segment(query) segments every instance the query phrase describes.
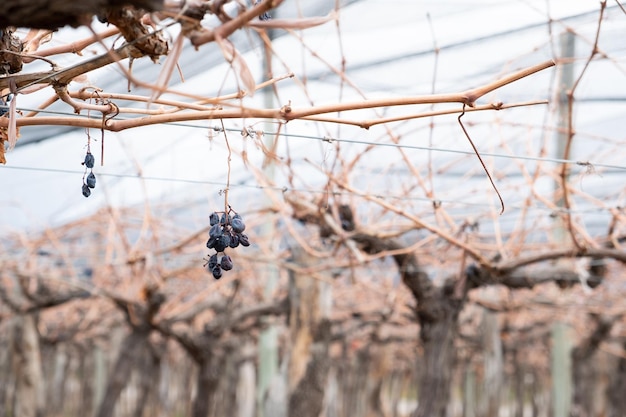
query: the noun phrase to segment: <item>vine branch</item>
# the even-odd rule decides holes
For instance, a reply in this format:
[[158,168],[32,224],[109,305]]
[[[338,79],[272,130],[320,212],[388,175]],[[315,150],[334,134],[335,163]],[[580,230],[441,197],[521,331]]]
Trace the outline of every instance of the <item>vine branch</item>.
[[[472,90],[458,93],[422,95],[406,97],[396,97],[296,108],[289,104],[277,109],[258,109],[239,106],[235,108],[221,108],[173,114],[162,114],[130,119],[109,121],[104,128],[110,131],[121,131],[127,129],[156,124],[210,119],[251,118],[262,118],[288,121],[315,117],[323,114],[362,109],[440,103],[459,103],[472,106],[479,97],[502,86],[521,79],[537,72],[555,65],[554,61],[548,61],[508,75],[501,79]],[[38,117],[34,118],[21,118],[17,120],[17,126],[60,125],[87,128],[100,128],[100,121],[94,119],[54,117]],[[10,77],[15,79],[18,87],[49,80],[63,83],[80,74],[80,65],[64,70],[45,74]],[[496,105],[492,104],[484,106],[475,107],[475,110],[490,110],[521,105],[530,105],[531,103]],[[105,55],[89,62],[93,70],[104,62],[113,62],[112,56]],[[458,110],[443,110],[439,113],[430,111],[416,116],[423,117],[460,111]],[[129,54],[123,46],[115,50],[115,54]],[[0,119],[0,127],[7,127],[8,120]],[[0,78],[0,88],[7,79]],[[539,104],[544,102],[532,102],[532,104]]]

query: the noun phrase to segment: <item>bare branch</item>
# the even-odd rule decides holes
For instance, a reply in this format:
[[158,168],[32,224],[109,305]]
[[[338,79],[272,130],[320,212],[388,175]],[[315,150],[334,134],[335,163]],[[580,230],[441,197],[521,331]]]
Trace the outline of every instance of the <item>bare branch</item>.
[[[105,129],[111,131],[121,131],[127,129],[156,124],[211,119],[254,118],[275,119],[288,121],[328,113],[371,108],[453,102],[468,104],[467,100],[468,92],[450,94],[440,94],[406,97],[399,97],[324,105],[301,108],[293,108],[290,104],[277,109],[256,109],[240,106],[230,109],[217,109],[175,114],[164,114],[124,120],[112,120],[107,122]],[[80,65],[55,72],[21,75],[14,76],[17,87],[22,88],[31,84],[46,82],[63,84],[77,76],[113,62],[116,55],[120,58],[129,57],[129,50],[125,46],[115,50],[112,54],[103,55]],[[53,125],[62,125],[89,128],[101,128],[101,119],[96,119],[53,117],[39,117],[35,118],[19,118],[16,126]],[[502,80],[491,83],[473,91],[472,96],[474,100],[479,98],[482,91],[488,92],[499,86],[509,83],[554,65],[553,60],[510,75]],[[0,77],[0,89],[8,81],[7,77]],[[0,127],[8,126],[8,120],[0,118]],[[488,105],[485,109],[499,109],[499,106]]]

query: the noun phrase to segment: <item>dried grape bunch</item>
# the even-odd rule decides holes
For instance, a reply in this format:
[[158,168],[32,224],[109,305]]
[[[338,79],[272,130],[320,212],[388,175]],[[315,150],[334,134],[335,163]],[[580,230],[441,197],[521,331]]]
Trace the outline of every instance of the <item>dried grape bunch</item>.
[[87,173],[87,169],[91,170],[87,176],[83,175],[82,193],[84,197],[89,197],[91,194],[91,189],[95,188],[96,182],[96,178],[93,172],[93,168],[95,163],[95,159],[92,153],[88,150],[82,163],[85,167],[85,174]]
[[210,221],[209,238],[206,245],[209,249],[213,249],[217,252],[210,256],[208,261],[205,265],[207,271],[212,273],[215,279],[221,279],[223,271],[232,270],[234,265],[230,256],[224,253],[227,248],[235,248],[240,245],[246,247],[250,245],[249,239],[247,235],[243,233],[245,229],[245,223],[240,215],[229,208],[229,213],[221,212],[221,217],[219,212],[213,212],[210,216]]

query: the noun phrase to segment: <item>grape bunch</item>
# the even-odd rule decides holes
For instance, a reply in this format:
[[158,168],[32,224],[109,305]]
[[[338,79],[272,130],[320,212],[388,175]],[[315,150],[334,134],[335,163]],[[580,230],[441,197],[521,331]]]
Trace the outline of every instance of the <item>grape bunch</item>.
[[82,164],[87,168],[85,169],[90,169],[90,173],[86,177],[86,179],[84,175],[83,178],[82,193],[84,197],[89,197],[91,193],[91,189],[95,188],[96,182],[96,178],[93,172],[93,168],[95,163],[95,159],[92,153],[88,150],[85,156],[84,162]]
[[[210,216],[210,223],[209,238],[206,245],[209,249],[213,249],[217,252],[210,256],[206,265],[207,271],[211,272],[215,279],[221,279],[223,271],[230,271],[233,267],[232,258],[224,253],[227,248],[235,248],[240,245],[246,247],[250,245],[249,239],[247,235],[243,233],[245,229],[245,223],[240,215],[230,208],[228,213],[222,212],[221,217],[218,212],[213,212]],[[218,256],[221,252],[222,256]]]

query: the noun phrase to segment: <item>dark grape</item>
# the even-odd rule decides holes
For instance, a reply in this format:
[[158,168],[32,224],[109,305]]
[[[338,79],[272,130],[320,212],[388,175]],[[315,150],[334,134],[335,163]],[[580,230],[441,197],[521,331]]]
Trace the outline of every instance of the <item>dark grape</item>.
[[210,237],[207,242],[206,244],[207,248],[211,249],[214,248],[218,238],[216,237]]
[[210,257],[207,265],[209,270],[213,270],[218,264],[218,259],[217,254],[215,254]]
[[222,234],[217,240],[214,247],[217,252],[223,252],[228,246],[229,248],[230,240],[231,240],[229,235],[225,234]]
[[231,223],[232,229],[235,233],[242,233],[245,229],[245,225],[242,219],[237,217],[239,215],[237,215],[232,219]]
[[210,216],[210,226],[213,226],[219,223],[219,215],[215,212],[213,212]]
[[251,244],[250,243],[247,235],[242,233],[243,234],[239,234],[239,242],[242,246],[247,247]]
[[239,241],[239,235],[237,234],[233,234],[232,236],[231,234],[231,238],[230,242],[229,247],[234,248],[238,247],[240,242]]
[[89,152],[87,152],[83,163],[87,168],[93,168],[95,163],[95,159],[93,155]]
[[222,270],[219,264],[212,269],[212,273],[215,279],[220,279],[222,276]]
[[82,193],[84,197],[89,197],[91,193],[91,191],[87,184],[83,184],[82,187]]
[[218,252],[223,252],[228,246],[223,244],[221,241],[221,238],[218,238],[213,248]]
[[228,271],[232,269],[233,268],[233,264],[232,260],[229,255],[224,255],[221,260],[220,264],[221,268],[225,271]]
[[213,238],[213,237],[216,238],[220,237],[223,233],[222,227],[218,224],[212,225],[209,231],[209,236]]
[[96,182],[96,178],[92,171],[87,177],[86,180],[86,184],[87,184],[89,188],[95,188]]

